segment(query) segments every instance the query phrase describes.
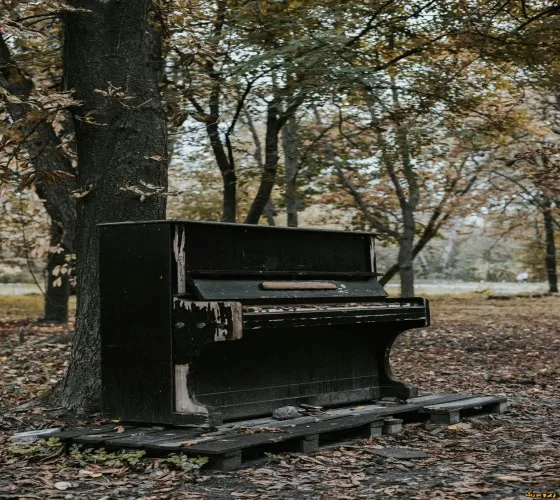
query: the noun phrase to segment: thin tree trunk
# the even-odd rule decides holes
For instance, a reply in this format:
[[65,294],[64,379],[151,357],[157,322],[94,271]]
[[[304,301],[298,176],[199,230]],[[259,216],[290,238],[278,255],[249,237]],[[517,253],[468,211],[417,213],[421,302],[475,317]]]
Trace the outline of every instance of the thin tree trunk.
[[284,155],[285,171],[285,202],[287,213],[287,227],[298,227],[298,210],[297,187],[297,176],[299,168],[298,157],[298,148],[297,125],[295,117],[291,117],[286,123],[282,130],[282,143]]
[[543,211],[545,230],[546,253],[545,262],[550,294],[551,293],[558,293],[558,281],[556,255],[554,220],[551,211],[551,203],[549,199],[545,204],[549,207]]
[[[429,226],[425,229],[422,235],[415,244],[413,250],[413,260],[422,251],[427,244],[437,233],[443,222],[447,219],[449,214],[446,214],[437,225],[434,221],[434,227]],[[384,286],[386,284],[399,272],[399,264],[397,263],[393,265],[384,273],[383,277],[379,280],[380,284]],[[433,213],[432,218],[436,220]]]
[[51,220],[51,247],[58,247],[61,251],[55,255],[50,251],[47,263],[47,290],[45,296],[45,321],[67,322],[68,316],[68,275],[62,277],[63,287],[55,287],[52,272],[55,266],[65,262],[65,256],[74,253],[76,222],[76,208],[71,193],[75,186],[75,173],[70,160],[61,151],[61,142],[50,122],[43,120],[29,119],[27,114],[31,111],[37,112],[35,108],[25,104],[33,89],[33,81],[20,70],[11,58],[9,49],[1,35],[0,38],[0,86],[23,101],[23,103],[7,103],[7,110],[14,121],[22,120],[24,124],[22,130],[24,137],[30,137],[23,144],[35,170],[35,190],[44,203],[45,208]]
[[[403,228],[399,241],[399,248],[398,261],[401,284],[401,297],[414,297],[414,274],[413,270],[414,248],[414,239],[416,231],[416,224],[414,215],[419,199],[419,189],[417,177],[412,164],[409,141],[408,127],[405,123],[396,125],[395,132],[395,144],[402,166],[402,170],[407,189],[404,188],[394,165],[385,151],[383,155],[384,162],[396,192],[401,209]],[[395,77],[391,76],[391,85],[393,105],[398,108],[400,105],[398,92]],[[384,148],[385,139],[380,136],[381,142]]]
[[221,85],[219,76],[213,66],[213,64],[210,60],[207,65],[207,71],[212,79],[212,89],[209,101],[209,105],[210,115],[206,118],[209,120],[206,125],[207,132],[216,161],[222,176],[223,184],[223,198],[222,221],[236,223],[236,195],[237,181],[233,156],[227,154],[222,141],[218,124],[220,113],[220,97]]
[[398,262],[401,285],[401,297],[414,297],[414,278],[413,265],[414,255],[413,251],[415,231],[415,225],[413,209],[410,207],[401,207],[403,218],[403,230],[399,242]]
[[258,224],[268,201],[275,183],[278,164],[278,147],[280,127],[278,112],[278,102],[275,100],[268,104],[265,146],[265,159],[261,181],[259,188],[247,215],[245,222],[249,224]]
[[458,235],[461,228],[463,224],[464,219],[461,218],[456,220],[453,228],[451,232],[448,237],[447,243],[444,249],[442,257],[440,271],[446,274],[454,251],[456,244]]
[[160,67],[152,62],[154,42],[147,34],[151,31],[148,19],[151,0],[93,2],[86,0],[71,0],[70,5],[85,12],[65,12],[65,42],[64,67],[66,88],[75,90],[75,96],[83,103],[75,112],[78,164],[78,187],[81,193],[77,203],[78,214],[77,249],[77,312],[76,329],[68,374],[59,389],[61,403],[66,407],[84,411],[98,407],[100,395],[100,350],[99,327],[98,245],[97,224],[103,222],[161,219],[165,217],[166,198],[160,191],[167,191],[167,145],[165,113],[157,91]]
[[[264,163],[262,153],[262,148],[260,139],[258,133],[251,116],[251,115],[244,106],[244,113],[246,118],[247,124],[251,133],[255,146],[254,157],[258,167],[259,171],[263,172],[264,168]],[[271,199],[269,198],[264,210],[264,214],[266,218],[268,225],[275,226],[274,213],[274,207]]]

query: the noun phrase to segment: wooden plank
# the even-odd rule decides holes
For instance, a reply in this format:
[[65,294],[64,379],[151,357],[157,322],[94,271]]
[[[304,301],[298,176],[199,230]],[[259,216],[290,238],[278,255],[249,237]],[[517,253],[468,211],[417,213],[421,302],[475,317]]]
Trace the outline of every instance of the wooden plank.
[[[220,454],[269,443],[274,443],[284,441],[309,435],[321,434],[329,432],[359,427],[372,423],[377,418],[371,415],[356,415],[358,416],[342,417],[337,419],[322,421],[310,424],[299,425],[283,429],[283,432],[264,432],[245,435],[229,436],[225,438],[214,440],[193,445],[183,449],[186,453],[207,454]],[[157,447],[166,448],[165,442],[160,442]]]
[[145,448],[150,449],[151,444],[161,441],[177,440],[178,443],[189,441],[194,438],[196,438],[206,431],[202,429],[193,429],[189,430],[185,429],[168,429],[148,434],[136,435],[131,435],[124,437],[120,437],[112,439],[107,443],[112,446],[138,448]]
[[453,402],[449,402],[438,404],[425,405],[420,411],[422,413],[428,413],[445,412],[473,408],[479,406],[486,406],[497,403],[503,402],[505,398],[490,396],[485,397],[473,397]]
[[115,431],[89,435],[83,435],[73,439],[74,442],[82,444],[102,444],[107,445],[111,440],[124,438],[134,436],[138,436],[162,431],[161,428],[136,427],[132,427],[120,432]]
[[[112,424],[98,426],[88,427],[80,427],[64,431],[59,432],[52,435],[51,437],[60,439],[62,441],[73,439],[80,436],[99,434],[109,432],[116,429],[120,425],[117,423]],[[130,428],[130,426],[124,426],[126,430],[126,428]]]
[[473,395],[449,394],[433,395],[435,394],[424,394],[414,398],[407,399],[407,403],[413,404],[420,403],[424,405],[436,404],[448,402],[457,401],[474,397]]

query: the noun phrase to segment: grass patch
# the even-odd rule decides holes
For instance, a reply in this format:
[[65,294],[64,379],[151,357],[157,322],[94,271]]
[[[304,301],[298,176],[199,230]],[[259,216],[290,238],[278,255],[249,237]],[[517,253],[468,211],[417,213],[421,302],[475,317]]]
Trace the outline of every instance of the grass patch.
[[[42,317],[44,312],[44,298],[42,294],[28,294],[24,295],[0,295],[0,316],[4,319],[8,318],[11,320],[25,319]],[[70,316],[75,315],[76,303],[75,296],[71,296],[69,304]]]

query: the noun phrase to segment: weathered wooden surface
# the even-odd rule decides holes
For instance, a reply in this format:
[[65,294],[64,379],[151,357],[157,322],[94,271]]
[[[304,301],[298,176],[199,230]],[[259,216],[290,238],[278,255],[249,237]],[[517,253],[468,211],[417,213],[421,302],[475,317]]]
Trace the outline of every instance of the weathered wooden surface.
[[53,435],[64,441],[113,448],[139,448],[158,453],[181,452],[193,456],[207,456],[211,458],[210,466],[219,469],[231,469],[271,451],[275,453],[285,451],[311,453],[324,445],[342,442],[353,439],[392,434],[400,432],[403,421],[420,421],[429,417],[433,423],[450,424],[457,422],[462,412],[468,411],[469,415],[478,410],[483,413],[504,411],[505,397],[480,397],[456,394],[438,395],[425,395],[400,403],[389,401],[379,401],[374,404],[333,409],[322,411],[301,409],[310,412],[294,419],[278,421],[270,417],[246,420],[222,425],[212,430],[200,427],[187,429],[183,428],[139,427],[116,424],[60,432]]
[[425,406],[418,411],[421,413],[428,414],[432,423],[437,424],[454,424],[459,422],[461,416],[465,414],[480,413],[501,413],[505,410],[507,405],[505,397],[497,396],[486,396],[484,397],[472,397],[459,400],[436,404],[432,403]]

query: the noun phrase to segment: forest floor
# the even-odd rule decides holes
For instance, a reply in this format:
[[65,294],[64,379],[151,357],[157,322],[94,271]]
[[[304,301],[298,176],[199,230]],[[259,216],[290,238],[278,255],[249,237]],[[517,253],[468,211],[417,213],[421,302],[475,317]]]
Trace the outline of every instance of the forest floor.
[[[128,499],[322,499],[329,500],[386,498],[419,499],[491,498],[508,499],[535,497],[540,493],[560,494],[560,297],[515,298],[495,301],[481,295],[436,297],[432,302],[433,327],[407,332],[393,349],[392,362],[397,375],[426,391],[436,393],[453,392],[491,395],[506,394],[510,408],[501,415],[465,419],[458,425],[434,427],[420,423],[405,425],[403,433],[347,444],[310,455],[286,454],[271,456],[253,466],[228,473],[196,469],[198,465],[175,456],[149,458],[137,453],[72,450],[69,454],[58,443],[50,441],[26,445],[10,440],[14,432],[41,428],[75,426],[63,411],[36,404],[21,406],[47,392],[63,377],[70,350],[68,329],[37,323],[41,305],[39,296],[0,297],[0,498],[41,499],[45,498]],[[380,457],[375,453],[381,448],[407,448],[426,452],[425,458],[410,460]]]

